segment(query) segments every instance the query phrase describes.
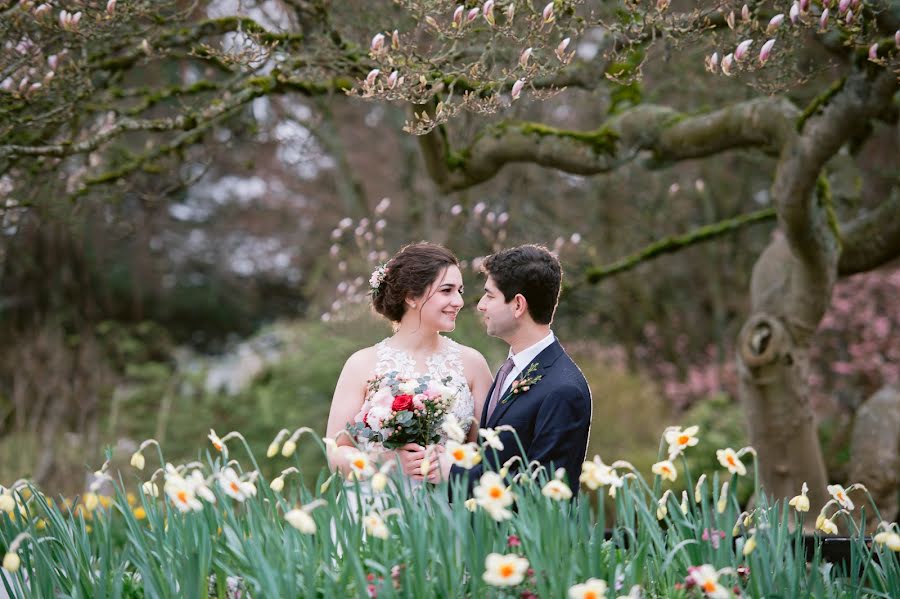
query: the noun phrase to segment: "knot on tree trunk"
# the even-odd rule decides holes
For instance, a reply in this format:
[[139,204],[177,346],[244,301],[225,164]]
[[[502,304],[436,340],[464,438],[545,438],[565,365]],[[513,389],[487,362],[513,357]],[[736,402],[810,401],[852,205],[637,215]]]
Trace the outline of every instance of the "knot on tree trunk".
[[793,361],[790,350],[792,345],[789,333],[779,319],[772,315],[765,313],[758,313],[752,315],[743,326],[738,337],[738,350],[742,363],[749,368],[756,369],[776,362],[783,356],[787,359],[789,364]]

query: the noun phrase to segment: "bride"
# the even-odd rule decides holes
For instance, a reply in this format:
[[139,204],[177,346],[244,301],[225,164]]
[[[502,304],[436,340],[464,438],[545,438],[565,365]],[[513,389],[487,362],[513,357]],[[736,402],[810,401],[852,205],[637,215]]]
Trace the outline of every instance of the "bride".
[[[484,400],[492,382],[492,375],[484,357],[477,351],[440,334],[454,330],[458,313],[463,306],[463,281],[457,258],[447,249],[439,245],[423,242],[405,246],[382,267],[376,270],[371,279],[373,308],[393,324],[394,334],[373,346],[356,351],[345,363],[334,392],[329,415],[326,435],[338,443],[328,453],[329,466],[347,476],[350,470],[347,456],[354,446],[346,434],[339,434],[353,424],[366,398],[367,382],[376,376],[393,371],[404,377],[430,376],[438,380],[450,377],[452,385],[460,390],[450,411],[458,419],[470,441],[476,441],[478,430],[471,424],[480,418]],[[413,481],[439,482],[440,477],[439,460],[430,458],[431,468],[424,476],[421,469],[427,448],[411,443],[392,451],[370,445],[371,457],[380,462],[398,460],[403,473]],[[446,440],[443,436],[436,450],[441,451]]]

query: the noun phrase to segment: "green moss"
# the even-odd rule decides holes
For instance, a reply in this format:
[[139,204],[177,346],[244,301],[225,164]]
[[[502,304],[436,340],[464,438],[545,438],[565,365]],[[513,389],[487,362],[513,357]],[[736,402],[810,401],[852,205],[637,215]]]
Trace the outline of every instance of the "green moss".
[[468,150],[464,150],[459,152],[453,151],[448,152],[446,162],[449,169],[454,170],[462,169],[470,158],[470,154]]
[[560,129],[537,123],[524,123],[514,126],[525,135],[548,136],[573,139],[580,142],[589,144],[594,152],[599,155],[614,155],[616,151],[616,143],[619,137],[616,133],[605,127],[590,131],[577,131]]
[[814,99],[804,110],[797,121],[796,127],[798,132],[802,131],[806,121],[810,118],[822,107],[829,102],[831,98],[839,92],[844,86],[846,79],[842,78],[837,81],[825,91]]
[[834,208],[830,185],[825,174],[819,176],[816,183],[816,194],[819,203],[824,210],[829,228],[832,232],[839,247],[843,246],[838,219]]

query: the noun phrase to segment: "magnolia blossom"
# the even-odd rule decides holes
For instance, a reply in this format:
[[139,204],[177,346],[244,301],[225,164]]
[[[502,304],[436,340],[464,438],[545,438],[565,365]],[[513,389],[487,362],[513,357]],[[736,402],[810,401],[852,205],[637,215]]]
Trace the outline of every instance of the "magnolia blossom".
[[721,68],[723,73],[727,76],[731,76],[731,69],[734,58],[734,54],[728,54],[722,58],[721,63]]
[[117,2],[117,0],[109,0],[106,6],[106,11],[108,15],[113,16],[115,13],[116,6]]
[[59,15],[59,24],[64,30],[71,31],[75,31],[78,29],[78,25],[82,15],[80,11],[74,14],[62,9]]
[[315,534],[316,530],[317,530],[315,521],[309,513],[303,509],[293,509],[285,513],[284,518],[290,525],[302,533],[307,534]]
[[677,471],[673,463],[669,460],[664,460],[653,464],[651,469],[653,473],[662,477],[663,479],[675,482],[677,476]]
[[699,430],[699,426],[691,426],[682,431],[680,427],[673,427],[667,430],[664,434],[665,441],[668,443],[668,448],[669,460],[673,460],[677,456],[686,448],[697,445],[699,441],[696,436]]
[[773,47],[776,41],[774,38],[767,41],[762,47],[759,54],[759,58],[760,62],[764,64],[769,58]]
[[789,505],[799,512],[808,512],[810,507],[808,496],[807,498],[808,487],[805,481],[802,486],[801,494],[793,497],[789,502]]
[[482,13],[485,19],[489,24],[494,25],[495,21],[493,13],[495,3],[494,0],[487,0],[482,8]]
[[51,5],[46,3],[42,3],[33,10],[33,13],[36,19],[41,19],[49,14],[52,10]]
[[705,564],[698,567],[689,568],[689,577],[698,588],[708,597],[715,599],[727,599],[730,595],[729,590],[718,582],[719,572],[711,565]]
[[542,14],[542,18],[544,23],[551,23],[554,19],[554,2],[550,1],[543,9]]
[[846,490],[839,484],[827,485],[827,491],[841,507],[851,512],[854,508],[854,504],[847,494]]
[[485,571],[483,575],[483,580],[490,585],[500,587],[516,586],[522,582],[529,567],[529,563],[527,559],[514,554],[506,555],[495,553],[491,553],[486,557],[485,564]]
[[533,49],[532,47],[528,47],[520,54],[519,59],[519,65],[523,68],[527,67],[528,62],[532,54]]
[[571,42],[571,38],[566,37],[559,43],[557,47],[555,52],[557,57],[561,61],[565,59],[565,52]]
[[849,25],[852,23],[854,16],[853,11],[849,9],[845,17],[845,23]]
[[514,501],[515,497],[498,473],[492,472],[485,472],[481,477],[479,483],[472,492],[477,504],[490,514],[492,518],[498,521],[506,520],[512,518],[512,512],[507,509]]
[[789,12],[789,17],[792,23],[792,24],[796,24],[799,18],[800,14],[800,7],[799,3],[795,1],[792,5]]
[[370,48],[373,53],[378,54],[383,50],[385,42],[385,35],[381,33],[377,33],[372,39],[370,44]]
[[741,42],[737,47],[734,53],[734,59],[737,61],[741,61],[744,57],[748,51],[753,42],[753,39],[748,39]]
[[481,455],[476,444],[472,443],[468,443],[462,444],[452,440],[448,440],[446,446],[446,451],[453,464],[468,470],[472,468],[481,462]]
[[822,30],[826,29],[828,22],[829,13],[829,9],[825,8],[822,13],[819,19],[819,29]]
[[868,58],[873,61],[878,59],[878,48],[879,44],[875,41],[870,47],[868,51]]
[[895,45],[900,48],[900,30],[896,30],[894,37]]
[[560,480],[554,479],[549,481],[542,489],[542,495],[556,501],[568,500],[572,498],[572,491],[566,483]]
[[525,84],[525,79],[519,79],[512,85],[511,96],[512,100],[517,100],[521,94],[523,88]]
[[470,22],[477,18],[481,10],[477,7],[473,7],[475,8],[470,9],[466,17],[467,22]]
[[387,539],[389,536],[389,530],[386,525],[383,518],[376,512],[372,510],[364,519],[364,524],[366,529],[366,533],[371,536],[382,539]]
[[719,57],[718,52],[713,52],[713,54],[705,59],[706,66],[706,70],[710,72],[715,73],[718,67],[719,61]]
[[605,599],[607,590],[607,584],[605,580],[590,578],[586,582],[574,585],[568,589],[568,597],[571,599]]
[[779,13],[770,19],[766,29],[766,33],[770,34],[776,30],[781,26],[783,22],[785,17],[783,13]]
[[840,0],[839,2],[838,9],[840,14],[844,14],[849,8],[851,4],[851,0]]
[[380,72],[380,69],[372,69],[368,74],[365,80],[366,85],[370,87],[374,85],[377,78]]
[[[387,84],[388,88],[393,89],[398,84],[398,80],[399,74],[397,70],[392,71],[387,80]],[[383,223],[383,220],[379,220],[376,224],[376,228],[378,228],[378,223]]]
[[723,467],[727,468],[730,473],[742,476],[746,475],[746,468],[732,448],[718,449],[716,453],[719,462]]
[[479,429],[479,436],[485,440],[484,445],[492,448],[498,451],[503,451],[504,445],[500,439],[498,432],[493,429]]
[[745,22],[749,22],[751,17],[750,10],[747,4],[743,4],[741,11],[741,16],[743,21]]
[[452,19],[453,25],[458,28],[462,26],[463,22],[463,14],[465,10],[464,5],[458,5],[454,11]]

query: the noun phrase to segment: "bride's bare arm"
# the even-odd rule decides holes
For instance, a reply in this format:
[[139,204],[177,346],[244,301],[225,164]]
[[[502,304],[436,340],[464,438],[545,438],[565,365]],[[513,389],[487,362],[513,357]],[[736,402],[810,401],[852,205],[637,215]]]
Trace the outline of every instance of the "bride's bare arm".
[[464,366],[475,404],[474,417],[476,421],[469,430],[468,441],[472,442],[477,441],[480,418],[485,407],[486,397],[492,383],[493,377],[490,369],[483,355],[475,349],[466,348]]
[[332,470],[337,470],[346,476],[350,469],[347,455],[353,449],[353,445],[347,434],[340,434],[346,430],[347,423],[352,423],[363,404],[366,384],[366,373],[373,372],[373,363],[370,348],[355,352],[345,363],[336,385],[331,404],[325,436],[336,440],[337,448],[328,452],[328,462]]

